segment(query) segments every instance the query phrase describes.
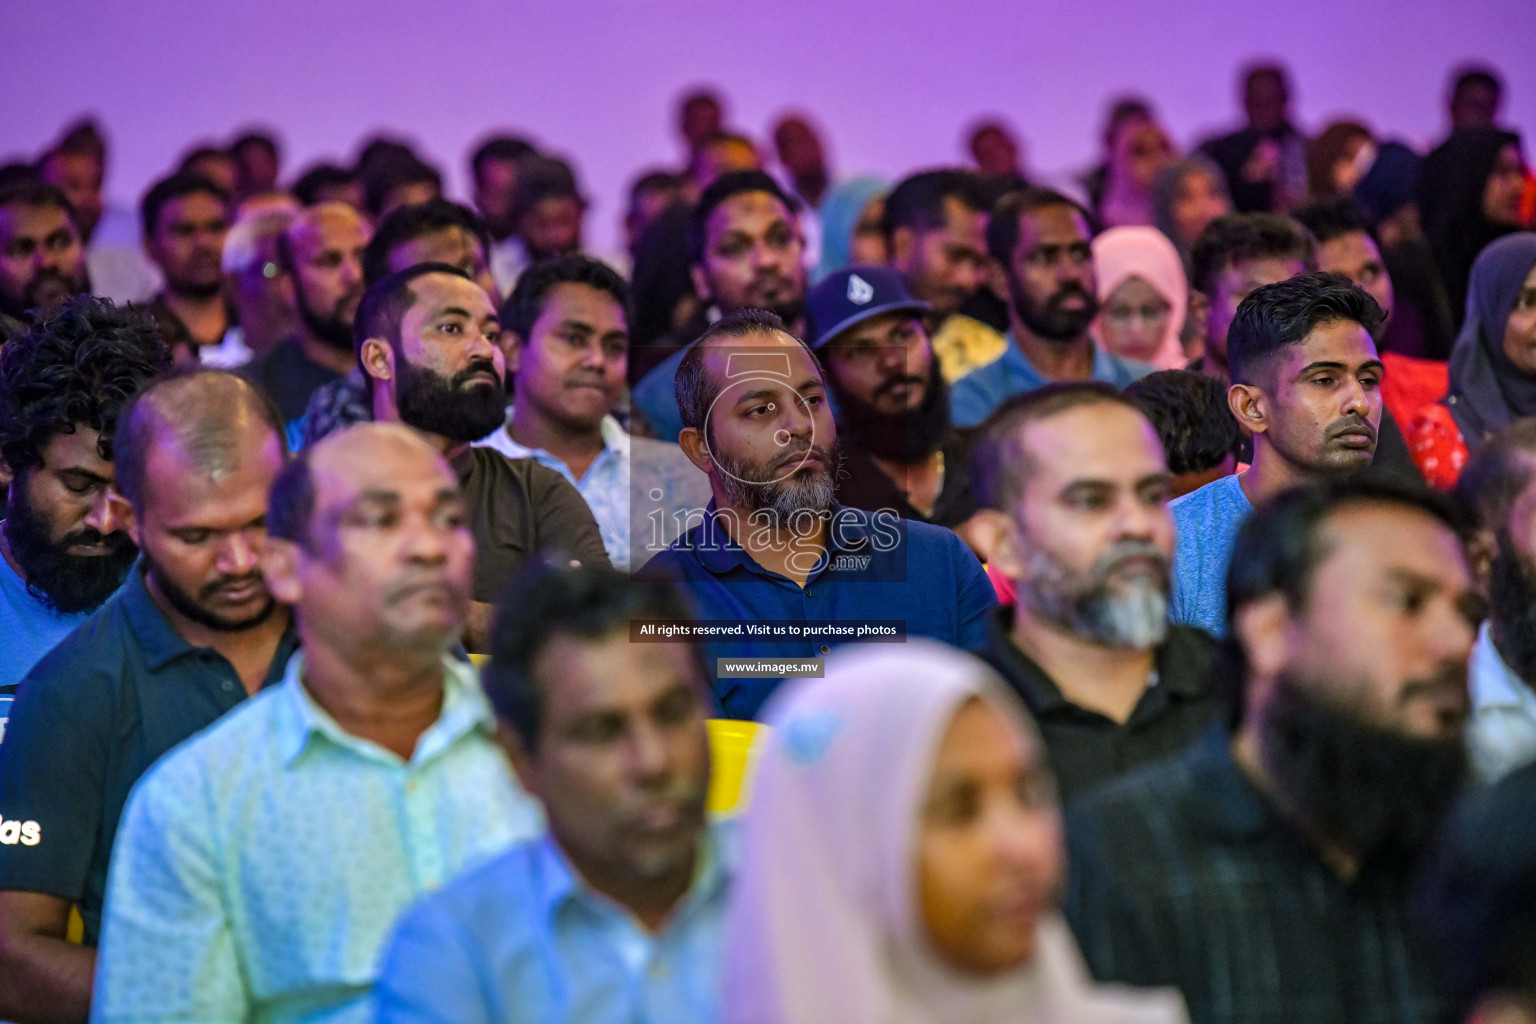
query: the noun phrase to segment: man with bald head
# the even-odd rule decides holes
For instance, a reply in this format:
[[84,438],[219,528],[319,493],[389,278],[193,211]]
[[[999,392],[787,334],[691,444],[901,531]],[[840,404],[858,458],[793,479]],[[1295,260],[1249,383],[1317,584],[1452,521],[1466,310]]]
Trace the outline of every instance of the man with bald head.
[[373,230],[356,209],[339,202],[324,202],[301,211],[278,239],[278,262],[291,282],[293,307],[300,324],[300,332],[277,345],[270,353],[248,365],[244,373],[275,400],[286,426],[300,419],[314,390],[344,375],[354,364],[351,326],[364,290],[363,256]]
[[581,493],[559,473],[531,459],[510,459],[493,449],[470,445],[500,428],[505,419],[505,365],[498,317],[489,295],[458,267],[425,262],[391,274],[370,287],[357,313],[355,335],[357,358],[368,383],[375,421],[402,423],[420,432],[452,465],[468,506],[469,527],[476,543],[472,588],[473,608],[466,644],[478,650],[491,607],[504,583],[532,556],[541,552],[590,565],[608,562],[598,526]]
[[756,639],[705,645],[715,694],[727,716],[752,719],[784,676],[743,671],[740,675],[720,673],[718,658],[817,659],[829,654],[832,644],[857,638],[858,625],[880,622],[907,635],[934,638],[968,650],[984,643],[987,613],[996,605],[995,593],[975,557],[953,531],[901,518],[892,510],[869,512],[836,504],[833,485],[838,469],[837,429],[827,404],[825,378],[815,355],[771,312],[749,308],[719,320],[688,349],[676,373],[675,392],[685,426],[678,440],[687,456],[710,480],[713,500],[691,529],[647,564],[642,575],[683,580],[688,586],[701,619],[803,626],[841,619],[850,632],[779,634],[783,640]]
[[[279,677],[297,642],[288,608],[275,601],[260,567],[266,536],[266,494],[286,458],[280,426],[271,404],[249,383],[224,371],[199,369],[171,375],[149,386],[121,415],[115,438],[116,493],[110,498],[142,556],[121,590],[35,666],[21,684],[0,760],[0,814],[22,823],[18,842],[6,842],[0,823],[0,1017],[10,1021],[86,1019],[112,843],[124,801],[134,782],[158,757]],[[77,906],[85,925],[83,946],[64,941],[71,906]]]
[[494,719],[472,668],[450,656],[469,612],[474,545],[469,513],[450,464],[419,433],[398,424],[362,424],[329,436],[288,463],[269,491],[263,570],[275,597],[294,608],[303,652],[289,660],[283,680],[163,759],[139,784],[125,810],[111,878],[93,1019],[106,1021],[183,1020],[372,1020],[372,987],[387,931],[407,905],[470,865],[538,832],[542,819],[513,779],[494,739]]

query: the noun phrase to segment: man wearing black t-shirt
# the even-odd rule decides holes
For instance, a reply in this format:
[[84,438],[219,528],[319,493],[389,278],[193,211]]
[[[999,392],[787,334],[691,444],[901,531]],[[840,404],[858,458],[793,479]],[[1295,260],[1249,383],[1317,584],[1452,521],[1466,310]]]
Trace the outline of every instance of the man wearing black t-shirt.
[[979,429],[973,445],[973,485],[982,506],[975,529],[994,566],[1017,587],[1016,604],[994,614],[984,654],[1026,703],[1039,726],[1065,802],[1144,763],[1178,754],[1220,717],[1224,702],[1207,675],[1215,641],[1201,630],[1169,624],[1168,611],[1174,524],[1167,505],[1171,479],[1155,429],[1137,407],[1107,384],[1055,384],[1006,400]]
[[243,372],[275,401],[287,426],[301,419],[314,390],[346,374],[355,364],[352,341],[352,323],[364,290],[363,253],[373,231],[353,207],[329,201],[301,211],[279,238],[278,258],[292,282],[294,307],[301,325],[300,333],[278,344],[269,354],[249,364]]
[[596,520],[579,491],[559,474],[529,459],[509,459],[493,449],[469,446],[499,428],[505,419],[504,358],[498,343],[500,327],[491,297],[459,268],[439,263],[423,263],[389,275],[370,287],[359,305],[354,334],[358,359],[368,382],[376,422],[401,422],[423,433],[446,457],[457,473],[467,504],[476,545],[471,614],[464,641],[471,650],[483,649],[491,604],[508,578],[530,558],[541,552],[586,564],[608,564]]

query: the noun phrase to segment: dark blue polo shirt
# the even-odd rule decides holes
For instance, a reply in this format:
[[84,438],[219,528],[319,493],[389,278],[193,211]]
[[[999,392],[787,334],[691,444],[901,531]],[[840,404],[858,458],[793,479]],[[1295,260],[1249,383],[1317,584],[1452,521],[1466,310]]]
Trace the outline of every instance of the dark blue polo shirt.
[[[977,650],[985,644],[987,615],[996,605],[995,591],[975,556],[951,530],[883,514],[835,505],[827,530],[827,553],[803,585],[761,567],[728,537],[711,502],[703,522],[651,560],[641,572],[642,578],[672,577],[686,583],[700,619],[754,622],[770,620],[903,620],[909,636],[933,638],[966,650]],[[717,657],[769,657],[812,658],[827,655],[836,642],[752,640],[709,642],[703,644],[716,696],[727,717],[757,719],[764,701],[784,680],[776,678],[715,678]]]
[[[82,915],[86,944],[96,945],[105,892],[109,857],[122,808],[134,783],[159,757],[236,706],[247,694],[232,664],[212,650],[192,647],[178,634],[150,597],[140,570],[134,570],[118,593],[39,661],[20,684],[0,756],[0,818],[22,822],[14,842],[0,824],[0,889],[49,894],[76,902]],[[292,628],[282,639],[263,685],[278,683],[298,640]]]

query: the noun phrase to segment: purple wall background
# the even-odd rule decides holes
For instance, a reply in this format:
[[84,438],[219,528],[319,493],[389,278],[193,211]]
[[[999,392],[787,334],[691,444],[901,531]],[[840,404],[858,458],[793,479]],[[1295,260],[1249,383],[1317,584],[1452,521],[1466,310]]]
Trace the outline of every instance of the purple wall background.
[[322,156],[349,157],[362,133],[388,125],[418,139],[447,173],[450,191],[462,196],[466,150],[488,128],[517,128],[574,159],[593,204],[588,233],[601,246],[616,239],[622,189],[636,169],[678,159],[669,103],[679,89],[699,81],[718,82],[731,101],[731,121],[760,139],[774,114],[791,107],[808,109],[826,129],[837,171],[899,174],[914,167],[959,159],[963,129],[978,113],[999,113],[1025,135],[1029,166],[1050,175],[1076,168],[1093,156],[1105,97],[1130,89],[1150,95],[1181,145],[1235,118],[1234,70],[1251,56],[1280,56],[1294,71],[1298,120],[1310,130],[1341,114],[1361,117],[1380,131],[1423,143],[1444,132],[1443,96],[1448,69],[1469,58],[1490,61],[1507,77],[1506,122],[1536,129],[1536,54],[1530,0],[1308,0],[1259,6],[1228,0],[1101,0],[1091,4],[960,0],[904,5],[856,0],[787,0],[749,5],[712,0],[407,3],[403,0],[259,0],[236,7],[217,0],[0,0],[0,159],[31,153],[52,139],[65,121],[89,110],[101,116],[113,145],[108,194],[128,203],[190,143],[252,123],[270,124],[285,138],[287,171]]

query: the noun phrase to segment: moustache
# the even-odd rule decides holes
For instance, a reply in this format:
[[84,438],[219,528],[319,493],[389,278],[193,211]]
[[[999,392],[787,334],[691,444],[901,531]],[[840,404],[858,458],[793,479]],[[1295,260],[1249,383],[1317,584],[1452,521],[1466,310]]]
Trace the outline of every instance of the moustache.
[[1152,568],[1157,578],[1165,584],[1170,580],[1169,559],[1156,545],[1148,541],[1123,541],[1114,545],[1098,562],[1099,569],[1098,574],[1101,579],[1105,579],[1113,574],[1126,568],[1133,562],[1142,562]]
[[793,286],[790,278],[775,271],[766,271],[755,276],[749,286],[749,291],[755,293],[761,293],[774,290],[787,290]]
[[900,373],[891,375],[876,388],[873,397],[877,399],[889,393],[902,386],[919,387],[926,385],[927,381],[922,377],[910,374]]
[[249,573],[236,576],[222,575],[200,589],[199,598],[205,600],[216,596],[220,591],[241,586],[250,583],[264,584],[264,575],[258,570]]
[[1459,708],[1463,713],[1470,710],[1467,663],[1459,661],[1443,663],[1428,677],[1409,681],[1403,687],[1398,698],[1398,704],[1406,704],[1417,699],[1426,699],[1443,702],[1453,708]]
[[1061,285],[1047,302],[1047,307],[1056,310],[1060,310],[1067,299],[1075,297],[1083,300],[1085,304],[1090,304],[1092,300],[1090,293],[1082,286],[1074,281]]
[[1377,431],[1364,417],[1352,416],[1336,422],[1329,427],[1326,436],[1327,441],[1346,434],[1362,433],[1374,441],[1377,436]]
[[485,359],[479,359],[471,362],[465,368],[454,375],[450,382],[453,388],[457,389],[469,382],[471,378],[481,374],[487,374],[494,378],[499,386],[502,382],[502,376],[497,371],[493,362]]
[[813,460],[820,462],[824,468],[830,467],[831,463],[830,457],[825,449],[817,445],[803,443],[798,446],[787,450],[769,464],[769,471],[777,470],[792,463],[796,464]]
[[85,527],[67,534],[59,541],[57,546],[60,551],[77,546],[109,546],[116,550],[122,548],[131,542],[125,533],[116,531],[110,534],[104,534],[92,527]]

